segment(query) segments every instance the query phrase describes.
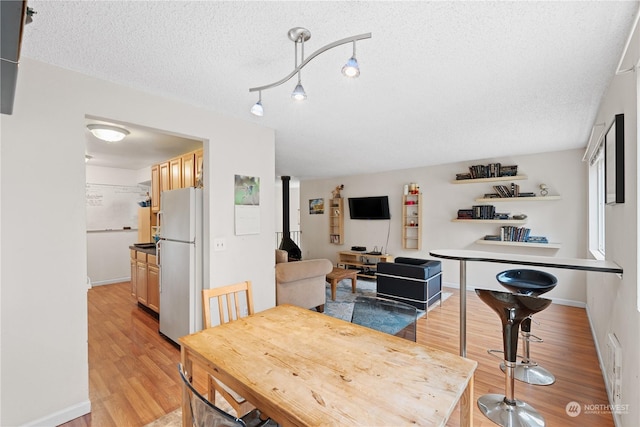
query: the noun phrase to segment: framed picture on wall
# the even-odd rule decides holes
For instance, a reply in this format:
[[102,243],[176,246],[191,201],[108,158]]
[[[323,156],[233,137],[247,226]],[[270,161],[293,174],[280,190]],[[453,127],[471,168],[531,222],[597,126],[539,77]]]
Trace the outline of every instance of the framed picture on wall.
[[606,204],[612,205],[619,203],[624,203],[624,194],[625,190],[624,181],[624,114],[617,114],[613,122],[607,131],[605,138],[605,190]]

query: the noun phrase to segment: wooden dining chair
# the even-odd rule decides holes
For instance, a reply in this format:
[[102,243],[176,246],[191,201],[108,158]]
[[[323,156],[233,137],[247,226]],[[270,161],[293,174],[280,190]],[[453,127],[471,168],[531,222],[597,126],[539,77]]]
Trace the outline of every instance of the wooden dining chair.
[[[222,324],[248,316],[254,313],[251,283],[250,281],[244,281],[237,284],[202,290],[203,304],[203,313],[204,329],[212,327],[211,314],[211,308],[212,300],[216,298],[219,315],[219,322]],[[215,393],[218,392],[232,407],[236,412],[239,418],[255,409],[253,405],[233,390],[212,376],[209,376],[209,395],[211,400],[215,402]]]

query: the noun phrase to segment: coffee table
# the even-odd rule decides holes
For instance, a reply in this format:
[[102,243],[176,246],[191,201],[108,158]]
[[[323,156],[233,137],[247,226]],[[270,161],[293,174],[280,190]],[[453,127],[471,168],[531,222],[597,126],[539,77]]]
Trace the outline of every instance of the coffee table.
[[340,281],[347,278],[351,278],[352,284],[352,293],[355,293],[356,291],[357,276],[358,270],[354,270],[339,268],[334,267],[332,271],[328,274],[326,276],[327,281],[331,283],[331,297],[332,301],[335,301],[337,284]]

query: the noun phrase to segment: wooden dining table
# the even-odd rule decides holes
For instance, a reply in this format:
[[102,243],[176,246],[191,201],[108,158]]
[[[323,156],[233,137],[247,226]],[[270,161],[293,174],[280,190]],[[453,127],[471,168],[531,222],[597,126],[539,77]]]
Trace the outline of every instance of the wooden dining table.
[[[224,383],[283,426],[400,426],[404,425],[443,426],[460,401],[461,426],[472,426],[473,378],[477,362],[316,312],[289,305],[280,305],[241,319],[180,338],[182,364],[190,374],[194,363]],[[182,412],[184,426],[191,426],[189,403],[183,395]]]

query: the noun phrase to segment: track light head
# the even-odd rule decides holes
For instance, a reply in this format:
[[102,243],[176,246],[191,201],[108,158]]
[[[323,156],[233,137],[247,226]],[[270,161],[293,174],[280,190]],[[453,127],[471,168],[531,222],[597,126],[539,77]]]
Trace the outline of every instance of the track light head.
[[298,83],[293,91],[291,96],[294,100],[299,101],[301,101],[306,100],[307,96],[305,91],[301,83]]
[[260,117],[262,117],[264,114],[264,110],[260,100],[253,105],[250,111],[253,115]]
[[356,59],[353,55],[342,68],[342,74],[347,77],[353,78],[357,78],[360,74],[360,70]]

